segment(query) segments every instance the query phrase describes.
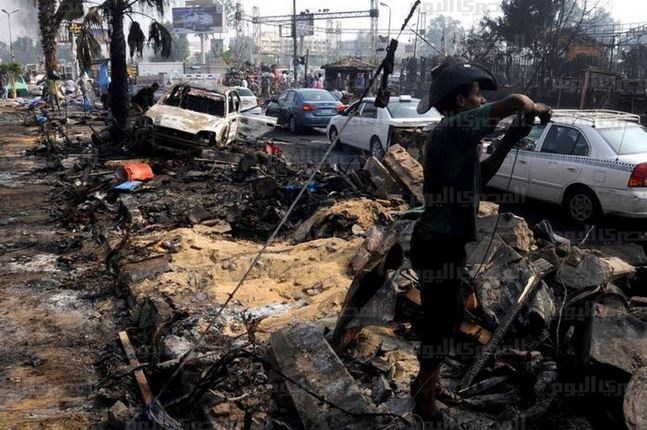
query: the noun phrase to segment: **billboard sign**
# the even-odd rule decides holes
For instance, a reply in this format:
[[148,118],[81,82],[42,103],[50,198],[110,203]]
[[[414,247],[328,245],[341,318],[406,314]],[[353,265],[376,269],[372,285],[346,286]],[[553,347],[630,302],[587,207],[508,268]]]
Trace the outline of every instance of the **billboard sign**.
[[218,6],[182,8],[172,8],[173,22],[174,31],[179,34],[194,33],[220,33],[224,32],[223,24],[223,17],[222,6]]
[[314,36],[314,14],[310,13],[302,12],[296,17],[297,37]]

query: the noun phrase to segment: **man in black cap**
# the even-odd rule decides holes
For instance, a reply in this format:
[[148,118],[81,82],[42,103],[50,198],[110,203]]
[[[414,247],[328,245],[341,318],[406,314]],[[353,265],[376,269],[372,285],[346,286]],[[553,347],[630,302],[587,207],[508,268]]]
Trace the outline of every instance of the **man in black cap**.
[[[462,320],[464,309],[462,274],[466,256],[465,245],[476,240],[476,221],[481,187],[492,178],[515,143],[528,134],[536,115],[545,123],[550,119],[551,111],[548,106],[535,103],[528,97],[520,94],[513,94],[498,102],[486,104],[480,90],[497,90],[496,80],[490,72],[481,66],[458,58],[451,58],[432,70],[432,83],[429,94],[418,104],[418,112],[422,114],[434,107],[445,117],[430,133],[425,146],[424,177],[425,210],[415,227],[411,241],[411,258],[413,267],[418,273],[420,279],[424,326],[422,330],[419,357],[420,371],[412,386],[412,395],[415,400],[415,412],[426,420],[442,419],[436,404],[436,392],[439,387],[440,368]],[[492,132],[500,120],[517,113],[517,119],[509,129],[495,152],[487,160],[480,162],[479,144],[484,136]]]

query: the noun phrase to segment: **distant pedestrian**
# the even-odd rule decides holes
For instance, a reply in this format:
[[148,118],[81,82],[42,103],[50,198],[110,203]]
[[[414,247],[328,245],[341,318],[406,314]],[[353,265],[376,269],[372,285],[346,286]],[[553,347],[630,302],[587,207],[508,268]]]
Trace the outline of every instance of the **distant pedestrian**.
[[79,77],[77,81],[77,86],[80,91],[81,95],[82,95],[83,101],[84,110],[88,110],[92,108],[92,103],[89,96],[87,88],[87,75],[83,72]]
[[363,90],[365,86],[365,77],[364,73],[358,73],[358,81],[357,79],[359,89]]
[[341,91],[345,90],[344,89],[343,86],[343,82],[342,78],[341,73],[338,73],[336,79],[335,84],[335,88]]
[[49,73],[46,78],[47,98],[47,104],[51,110],[55,108],[58,110],[59,114],[61,110],[60,108],[58,82],[60,79],[57,75],[53,73]]
[[5,77],[4,76],[0,76],[0,92],[2,96],[2,99],[5,100],[8,98],[8,89]]
[[323,89],[323,84],[321,74],[315,77],[315,79],[314,88],[319,89]]

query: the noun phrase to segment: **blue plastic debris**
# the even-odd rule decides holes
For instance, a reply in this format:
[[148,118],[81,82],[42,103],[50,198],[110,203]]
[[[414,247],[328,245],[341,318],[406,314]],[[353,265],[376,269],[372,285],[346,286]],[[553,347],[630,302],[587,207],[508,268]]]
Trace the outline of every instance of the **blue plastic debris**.
[[144,183],[141,181],[127,181],[113,187],[114,190],[119,191],[126,192],[130,192],[135,191],[138,187],[142,185]]

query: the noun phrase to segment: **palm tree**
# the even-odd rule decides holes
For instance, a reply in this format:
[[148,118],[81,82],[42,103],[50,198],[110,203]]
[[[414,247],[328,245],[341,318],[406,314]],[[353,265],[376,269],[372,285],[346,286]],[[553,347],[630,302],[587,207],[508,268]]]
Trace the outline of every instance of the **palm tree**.
[[[127,44],[131,58],[137,53],[141,57],[146,40],[150,43],[156,53],[160,53],[164,57],[170,57],[172,38],[168,30],[159,22],[138,9],[154,9],[162,17],[168,0],[104,0],[100,5],[89,7],[85,13],[84,4],[97,4],[86,0],[62,0],[57,13],[59,19],[69,21],[83,18],[82,30],[77,39],[77,58],[80,64],[84,68],[88,66],[92,60],[100,54],[99,44],[94,35],[97,29],[101,30],[106,22],[108,30],[111,74],[111,86],[110,90],[111,106],[111,112],[117,127],[117,132],[121,133],[127,128],[128,110],[128,99]],[[147,38],[139,24],[134,18],[138,16],[143,16],[152,19],[149,29]],[[131,22],[127,39],[124,30],[124,18],[128,18]]]
[[55,15],[57,3],[56,0],[38,0],[38,19],[41,35],[41,40],[45,61],[45,69],[48,75],[54,73],[57,68],[57,45],[56,38],[60,22],[57,22]]

